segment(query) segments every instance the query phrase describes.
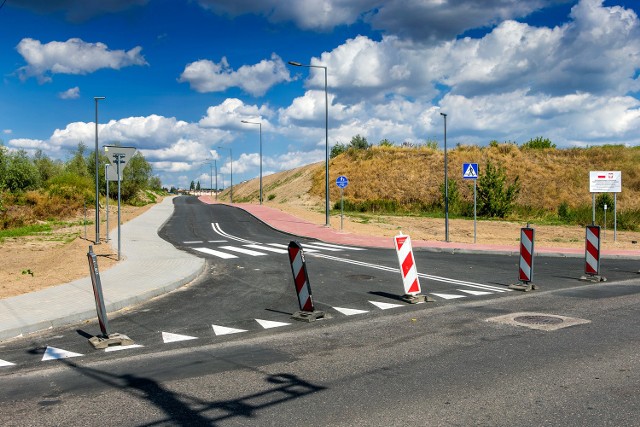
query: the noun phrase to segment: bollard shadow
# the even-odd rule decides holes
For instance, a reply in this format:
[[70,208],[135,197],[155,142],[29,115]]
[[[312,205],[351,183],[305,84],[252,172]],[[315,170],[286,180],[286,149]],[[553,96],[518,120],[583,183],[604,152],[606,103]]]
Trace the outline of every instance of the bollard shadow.
[[266,387],[262,390],[233,399],[213,401],[204,400],[197,397],[169,390],[153,379],[128,373],[120,375],[110,373],[94,368],[80,366],[71,361],[62,359],[62,362],[85,377],[97,381],[115,389],[123,391],[137,398],[145,401],[162,411],[166,418],[142,424],[146,426],[159,425],[194,426],[216,426],[222,421],[236,418],[247,419],[256,418],[261,410],[291,401],[326,389],[326,387],[316,385],[306,381],[293,374],[283,373],[266,375],[264,379]]
[[379,296],[385,298],[391,299],[397,301],[406,302],[403,300],[401,295],[393,294],[381,291],[369,291],[368,294]]

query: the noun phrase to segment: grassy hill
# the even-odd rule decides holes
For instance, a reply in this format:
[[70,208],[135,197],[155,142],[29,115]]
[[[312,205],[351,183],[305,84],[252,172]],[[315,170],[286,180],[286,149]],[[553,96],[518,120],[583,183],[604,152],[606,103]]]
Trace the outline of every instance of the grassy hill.
[[[478,163],[481,176],[488,162],[505,169],[508,181],[519,178],[521,189],[516,201],[516,207],[508,219],[560,221],[558,211],[563,203],[569,212],[562,220],[566,222],[585,223],[591,221],[591,194],[589,190],[589,170],[618,170],[622,172],[622,192],[617,195],[618,227],[633,229],[640,226],[640,147],[611,146],[563,149],[524,149],[508,142],[485,147],[471,146],[459,146],[448,150],[448,177],[457,183],[463,207],[451,213],[460,216],[468,215],[473,198],[473,183],[462,179],[462,164],[466,162]],[[442,199],[441,188],[444,181],[444,151],[426,147],[375,147],[365,150],[349,150],[330,161],[330,196],[332,203],[339,201],[340,191],[334,182],[337,176],[344,175],[350,179],[344,194],[347,206],[353,210],[366,211],[440,215]],[[268,176],[263,178],[264,198],[266,203],[294,204],[322,209],[324,201],[324,163],[318,163]],[[258,179],[234,187],[234,202],[254,202],[258,200]]]

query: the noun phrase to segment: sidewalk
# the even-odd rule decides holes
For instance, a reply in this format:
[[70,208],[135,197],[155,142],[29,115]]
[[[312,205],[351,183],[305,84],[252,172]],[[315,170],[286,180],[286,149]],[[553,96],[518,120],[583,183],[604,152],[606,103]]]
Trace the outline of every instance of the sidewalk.
[[[139,303],[177,288],[196,278],[205,268],[205,260],[179,250],[159,237],[157,232],[173,214],[173,197],[168,197],[147,212],[122,226],[122,252],[125,260],[100,274],[107,312],[111,312]],[[96,312],[91,281],[88,277],[32,293],[0,300],[0,341],[41,330],[96,318]],[[392,238],[360,235],[341,232],[305,221],[276,209],[256,204],[233,204],[273,228],[296,236],[314,238],[330,243],[393,249]],[[490,253],[515,255],[519,254],[518,245],[506,246],[457,243],[416,240],[412,245],[423,250],[463,253]],[[536,248],[536,255],[571,257],[584,257],[584,251],[580,249],[558,248]],[[640,259],[640,252],[627,250],[603,251],[602,258],[619,258]],[[112,244],[117,246],[117,229],[109,233]],[[209,196],[203,196],[199,199],[206,203],[211,203]]]
[[[112,312],[165,293],[191,281],[204,270],[205,260],[176,249],[158,236],[157,232],[173,213],[173,197],[167,197],[162,202],[140,216],[122,225],[121,230],[121,250],[124,260],[100,274],[107,312]],[[0,340],[4,340],[40,330],[95,318],[97,317],[91,281],[88,277],[28,294],[0,300]],[[110,241],[117,251],[117,229],[110,233]]]

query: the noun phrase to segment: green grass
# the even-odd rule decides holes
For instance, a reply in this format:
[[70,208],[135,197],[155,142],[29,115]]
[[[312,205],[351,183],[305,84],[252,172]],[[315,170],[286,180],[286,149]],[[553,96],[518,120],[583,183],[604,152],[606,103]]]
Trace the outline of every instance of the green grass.
[[28,236],[45,232],[51,232],[52,228],[50,224],[37,224],[15,228],[4,230],[0,230],[0,241],[6,238],[11,238],[15,237]]

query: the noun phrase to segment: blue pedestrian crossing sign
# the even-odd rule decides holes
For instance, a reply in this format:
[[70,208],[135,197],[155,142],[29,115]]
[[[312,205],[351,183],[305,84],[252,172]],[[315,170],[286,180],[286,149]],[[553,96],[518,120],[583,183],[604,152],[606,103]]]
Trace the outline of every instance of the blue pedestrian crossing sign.
[[348,184],[348,180],[346,176],[338,176],[336,180],[336,185],[341,188],[345,188]]
[[476,163],[464,163],[463,166],[462,171],[463,175],[463,179],[478,179],[478,164]]

